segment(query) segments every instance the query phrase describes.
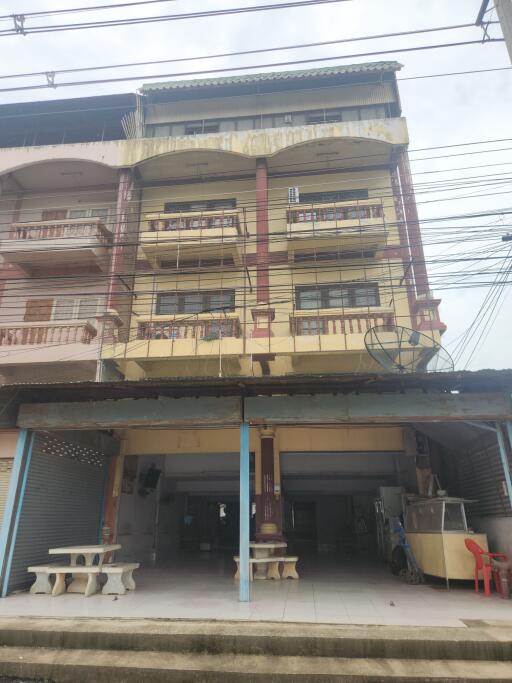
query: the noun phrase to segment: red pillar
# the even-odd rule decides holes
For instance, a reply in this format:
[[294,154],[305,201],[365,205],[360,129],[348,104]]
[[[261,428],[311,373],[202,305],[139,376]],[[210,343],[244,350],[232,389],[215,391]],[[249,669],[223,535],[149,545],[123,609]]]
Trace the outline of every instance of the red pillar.
[[122,326],[128,331],[131,308],[131,294],[130,290],[133,280],[136,256],[139,213],[137,202],[134,172],[130,169],[121,169],[119,173],[119,179],[114,228],[113,245],[110,258],[108,288],[104,339],[115,338],[117,328]]
[[416,203],[408,155],[408,151],[404,150],[399,154],[398,165],[407,229],[408,239],[412,261],[412,266],[414,275],[417,297],[424,297],[429,295],[429,285],[427,272]]
[[275,472],[276,460],[274,452],[274,435],[261,435],[261,461],[256,473],[260,477],[260,481],[256,483],[256,494],[255,498],[256,504],[256,540],[261,541],[282,540],[282,508],[280,474]]
[[124,460],[124,456],[121,455],[112,457],[109,465],[109,469],[105,495],[103,515],[103,523],[101,532],[102,536],[101,542],[104,544],[110,544],[115,541],[117,533],[117,518],[121,488],[121,483]]
[[274,318],[275,312],[270,306],[269,267],[269,233],[268,210],[268,171],[266,159],[260,157],[256,162],[256,285],[256,291],[257,307],[251,310],[254,322],[253,337],[271,337],[271,322]]
[[[398,174],[398,169],[394,168],[391,172],[391,181],[397,225],[397,229],[400,243],[400,250],[404,268],[404,279],[412,327],[416,328],[415,304],[416,300],[412,275],[412,259],[411,255],[404,211],[404,207],[401,194],[400,182]],[[403,321],[397,320],[395,324],[404,325]],[[390,253],[388,257],[392,257]]]

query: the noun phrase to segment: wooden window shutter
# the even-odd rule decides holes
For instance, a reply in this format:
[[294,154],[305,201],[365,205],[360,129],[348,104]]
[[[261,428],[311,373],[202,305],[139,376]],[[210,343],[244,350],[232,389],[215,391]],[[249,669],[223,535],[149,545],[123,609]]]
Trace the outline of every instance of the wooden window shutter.
[[27,301],[25,310],[24,321],[29,322],[50,320],[53,306],[53,298],[47,299],[35,299]]
[[61,220],[65,220],[67,217],[67,209],[53,209],[49,210],[42,210],[42,216],[41,220],[44,221]]

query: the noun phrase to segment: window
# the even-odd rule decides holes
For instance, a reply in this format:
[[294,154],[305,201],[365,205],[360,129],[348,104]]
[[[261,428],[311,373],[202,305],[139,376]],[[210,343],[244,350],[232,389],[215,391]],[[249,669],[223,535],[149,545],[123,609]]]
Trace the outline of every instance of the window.
[[300,202],[303,203],[312,203],[310,204],[321,203],[340,202],[352,200],[363,200],[369,198],[369,193],[367,189],[356,189],[352,190],[346,190],[330,191],[306,193],[300,193]]
[[55,299],[52,314],[52,319],[57,320],[84,319],[88,319],[93,318],[101,312],[103,301],[102,297],[85,297],[79,298],[65,297]]
[[68,216],[71,219],[90,218],[88,217],[96,218],[100,218],[104,220],[108,219],[108,208],[101,207],[99,208],[92,208],[72,209],[68,211]]
[[212,123],[198,122],[200,123],[185,124],[184,135],[191,136],[203,134],[215,133],[219,132],[219,123]]
[[164,204],[164,213],[175,213],[198,212],[220,210],[231,210],[236,208],[236,199],[232,198],[226,199],[219,199],[188,202],[170,202]]
[[156,306],[156,314],[161,315],[171,315],[179,313],[183,313],[222,312],[233,311],[235,306],[235,290],[206,290],[201,292],[189,291],[181,291],[170,293],[163,293],[158,295]]
[[349,251],[351,250],[340,250],[338,251],[296,251],[294,254],[294,261],[297,263],[315,263],[319,261],[333,261],[344,259],[371,259],[375,258],[375,251],[369,250]]
[[378,287],[376,283],[361,284],[349,283],[344,283],[340,284],[296,287],[296,296],[297,308],[301,310],[306,310],[336,308],[374,307],[380,305]]

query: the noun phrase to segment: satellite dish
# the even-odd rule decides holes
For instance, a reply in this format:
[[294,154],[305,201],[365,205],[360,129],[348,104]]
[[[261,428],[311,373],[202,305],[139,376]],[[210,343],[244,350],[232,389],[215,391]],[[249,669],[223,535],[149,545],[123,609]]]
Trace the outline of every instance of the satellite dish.
[[376,363],[387,371],[400,374],[419,372],[449,372],[454,370],[454,362],[447,350],[431,337],[416,330],[400,326],[390,325],[379,325],[371,328],[366,332],[364,340],[365,346],[369,354]]

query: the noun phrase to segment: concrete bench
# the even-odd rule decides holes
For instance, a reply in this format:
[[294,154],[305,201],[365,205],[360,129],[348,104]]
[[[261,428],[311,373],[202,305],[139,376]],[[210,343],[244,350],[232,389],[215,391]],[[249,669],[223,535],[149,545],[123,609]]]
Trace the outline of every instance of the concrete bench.
[[107,581],[103,587],[102,594],[125,594],[127,590],[135,590],[136,585],[132,575],[134,570],[140,567],[140,563],[116,563],[103,565],[101,571],[107,575]]
[[[30,590],[31,593],[41,593],[50,594],[54,597],[62,594],[67,591],[70,592],[82,593],[87,597],[98,591],[98,574],[102,571],[100,567],[96,566],[92,566],[72,565],[68,566],[56,565],[41,565],[28,567],[28,572],[36,573],[36,579]],[[68,574],[73,574],[73,580],[67,588],[65,579]],[[52,587],[50,579],[52,575],[55,575],[55,581]]]
[[[252,582],[254,578],[253,565],[264,564],[268,565],[267,570],[267,574],[261,578],[280,580],[282,578],[287,578],[298,579],[299,577],[296,568],[298,557],[291,556],[287,557],[272,556],[264,558],[249,558],[249,577]],[[235,579],[240,579],[239,556],[234,556],[233,559],[236,564],[236,568]],[[284,565],[281,574],[279,568],[280,563]]]

